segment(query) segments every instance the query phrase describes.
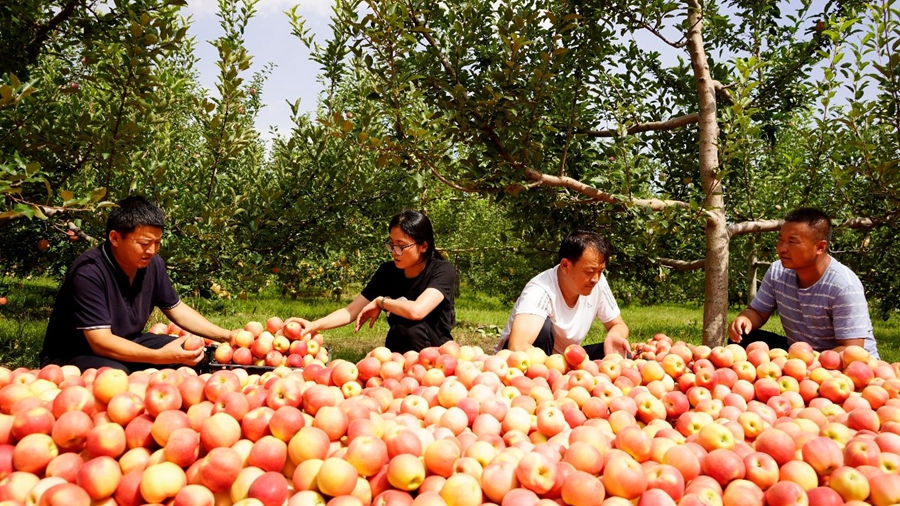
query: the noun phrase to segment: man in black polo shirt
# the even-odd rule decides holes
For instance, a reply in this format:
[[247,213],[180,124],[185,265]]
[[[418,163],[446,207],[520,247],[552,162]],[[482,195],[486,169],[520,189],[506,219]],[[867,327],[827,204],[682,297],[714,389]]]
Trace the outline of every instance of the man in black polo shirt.
[[144,334],[143,330],[154,307],[159,307],[170,320],[191,333],[218,341],[229,341],[231,332],[212,323],[179,299],[168,277],[163,260],[157,255],[164,227],[164,212],[144,197],[132,196],[122,200],[110,215],[107,224],[107,241],[81,255],[69,269],[56,299],[40,356],[40,364],[75,365],[81,369],[111,367],[129,372],[151,367],[196,366],[203,358],[205,350],[185,350],[182,346],[185,339],[168,335]]

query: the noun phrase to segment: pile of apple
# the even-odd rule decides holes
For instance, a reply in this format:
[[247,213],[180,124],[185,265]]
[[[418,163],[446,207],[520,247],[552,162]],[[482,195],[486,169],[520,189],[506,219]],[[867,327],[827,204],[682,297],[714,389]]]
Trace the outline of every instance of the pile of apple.
[[223,364],[232,363],[242,365],[267,366],[271,367],[286,366],[294,368],[302,367],[309,364],[314,360],[326,363],[328,355],[323,345],[323,339],[321,334],[301,336],[302,328],[299,323],[288,318],[287,323],[277,316],[267,319],[265,327],[259,322],[252,321],[247,323],[242,331],[237,332],[230,343],[222,343],[217,346],[214,355],[216,362]]
[[900,503],[900,365],[876,360],[860,347],[818,353],[800,343],[787,350],[768,350],[764,345],[711,347],[686,345],[660,334],[636,347],[634,360],[615,356],[592,362],[580,346],[569,346],[562,355],[545,356],[539,349],[493,354],[454,342],[401,355],[379,346],[360,362],[308,360],[301,371],[282,365],[257,376],[239,368],[200,375],[188,368],[125,372],[50,366],[37,370],[0,368],[0,504],[12,506],[135,506],[155,503],[178,506],[389,505],[684,505],[886,505]]
[[299,369],[314,360],[327,363],[329,353],[323,346],[322,334],[301,336],[302,328],[298,322],[288,318],[286,322],[279,317],[270,317],[264,326],[261,322],[252,321],[247,323],[244,328],[235,334],[230,343],[217,343],[190,335],[173,323],[168,324],[158,323],[151,327],[150,333],[166,334],[189,337],[185,344],[185,349],[197,349],[205,345],[216,345],[214,357],[217,364],[235,364],[245,366],[260,366],[271,367],[286,366]]

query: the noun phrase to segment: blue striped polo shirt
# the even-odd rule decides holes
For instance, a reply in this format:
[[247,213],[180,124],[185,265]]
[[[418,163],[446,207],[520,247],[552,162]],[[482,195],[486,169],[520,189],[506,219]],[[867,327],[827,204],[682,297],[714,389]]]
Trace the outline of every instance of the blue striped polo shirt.
[[832,257],[826,270],[820,279],[809,288],[800,288],[796,271],[783,267],[780,260],[773,263],[766,273],[760,288],[750,306],[758,312],[771,315],[777,308],[786,336],[790,342],[802,341],[808,343],[816,350],[832,349],[842,345],[841,339],[865,338],[865,348],[874,358],[878,355],[863,285],[853,271]]

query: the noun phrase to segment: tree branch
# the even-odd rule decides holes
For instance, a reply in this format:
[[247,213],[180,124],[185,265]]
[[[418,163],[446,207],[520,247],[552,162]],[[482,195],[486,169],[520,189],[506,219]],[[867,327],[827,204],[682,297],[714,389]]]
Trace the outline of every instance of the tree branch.
[[658,258],[657,263],[662,266],[681,271],[699,270],[705,268],[705,259],[693,260],[692,261],[678,260],[666,258]]
[[413,13],[411,9],[409,14],[411,19],[416,26],[416,27],[421,29],[420,33],[425,37],[431,47],[436,51],[440,61],[445,70],[454,82],[458,82],[457,74],[447,58],[441,50],[432,36],[429,29],[422,23],[414,13]]
[[428,163],[430,172],[441,182],[447,186],[458,191],[469,193],[483,193],[478,190],[463,187],[449,180],[442,175],[432,166]]
[[[784,223],[784,220],[759,220],[744,222],[728,226],[729,237],[753,233],[773,232],[780,229]],[[834,228],[845,228],[866,230],[878,227],[885,224],[885,220],[879,218],[863,217],[850,218],[840,223],[834,225]]]
[[856,229],[866,230],[878,227],[884,225],[885,221],[878,218],[863,217],[861,218],[850,218],[839,224],[835,227],[842,227]]
[[[728,226],[729,238],[739,235],[754,233],[760,233],[776,231],[784,224],[784,220],[761,220],[757,221],[750,221]],[[846,228],[868,230],[885,224],[884,220],[877,218],[862,217],[860,218],[851,218],[835,225],[835,228]],[[660,258],[656,261],[661,266],[683,271],[703,269],[705,265],[705,259],[687,261],[664,258]],[[756,262],[756,265],[769,265],[769,262]]]
[[72,221],[68,221],[66,224],[67,228],[73,232],[78,237],[90,243],[94,243],[95,239],[87,234],[79,227]]
[[38,25],[33,38],[28,44],[28,53],[32,58],[36,58],[40,53],[40,48],[50,36],[50,32],[62,23],[69,19],[73,14],[81,2],[81,0],[71,0],[46,24]]
[[[699,113],[693,113],[661,121],[644,123],[632,126],[627,131],[628,135],[650,131],[669,131],[687,125],[699,122]],[[614,129],[604,130],[586,130],[578,129],[577,133],[593,138],[609,138],[619,135],[619,131]]]
[[716,93],[719,97],[730,105],[732,105],[735,103],[735,99],[729,90],[730,86],[725,86],[719,80],[714,80],[712,84],[714,89]]
[[437,251],[444,253],[460,254],[475,253],[494,251],[503,251],[518,252],[523,248],[512,246],[488,246],[484,247],[462,248],[436,248]]
[[686,43],[685,37],[683,35],[680,41],[674,42],[669,40],[657,29],[651,26],[645,21],[636,17],[629,9],[625,9],[620,12],[629,18],[631,22],[636,24],[648,31],[665,43],[677,49],[683,48]]
[[744,234],[768,232],[779,230],[783,224],[785,220],[760,220],[756,221],[752,221],[744,222],[727,226],[729,238]]
[[[55,215],[72,212],[79,212],[90,211],[89,209],[56,207],[46,206],[28,203],[27,204],[37,209],[49,218]],[[11,223],[28,217],[26,214],[22,213],[9,212],[0,214],[0,228],[1,228]]]
[[542,173],[533,169],[526,169],[525,172],[526,177],[532,180],[548,186],[568,188],[580,194],[590,197],[596,201],[606,202],[612,204],[629,204],[644,207],[648,207],[656,211],[659,211],[669,207],[675,206],[684,208],[688,208],[689,204],[678,201],[654,199],[621,199],[609,193],[600,190],[570,177],[566,176],[559,177]]

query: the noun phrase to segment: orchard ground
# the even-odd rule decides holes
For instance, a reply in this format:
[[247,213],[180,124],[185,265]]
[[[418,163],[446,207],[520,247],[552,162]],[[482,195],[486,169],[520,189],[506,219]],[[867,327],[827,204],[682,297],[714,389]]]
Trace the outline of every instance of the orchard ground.
[[[0,365],[12,368],[22,366],[36,369],[38,356],[58,285],[57,281],[49,279],[16,279],[4,278],[0,295],[7,295],[8,303],[0,307]],[[249,321],[265,322],[270,316],[317,318],[345,305],[349,299],[338,300],[326,297],[283,298],[275,290],[250,295],[245,299],[205,299],[197,297],[183,297],[186,301],[212,321],[226,328],[241,328]],[[702,331],[702,306],[695,304],[669,304],[649,306],[633,305],[622,307],[623,317],[630,327],[632,343],[645,342],[660,331],[675,339],[699,345]],[[488,352],[494,347],[505,324],[512,306],[493,297],[481,296],[462,289],[457,302],[457,324],[453,331],[454,339],[461,344],[477,345]],[[333,356],[358,363],[371,349],[382,345],[387,326],[383,316],[373,328],[366,327],[355,335],[351,325],[325,332],[325,341]],[[900,316],[893,315],[886,321],[872,317],[881,358],[889,363],[900,362]],[[596,322],[584,344],[599,342],[603,337],[602,326]],[[766,325],[767,330],[781,332],[781,324],[776,314]],[[167,321],[161,312],[155,311],[148,325]],[[743,307],[734,307],[728,315],[732,319]],[[346,293],[358,293],[359,287],[348,289]]]

